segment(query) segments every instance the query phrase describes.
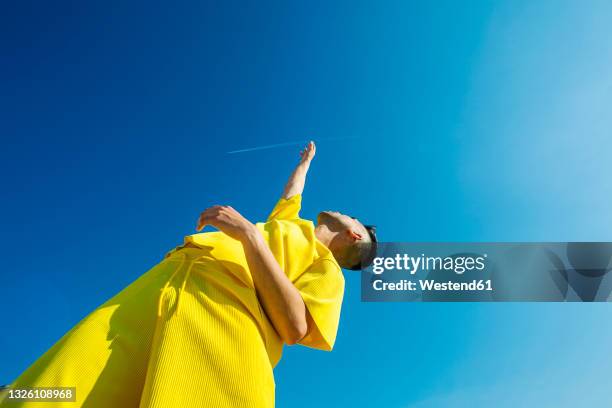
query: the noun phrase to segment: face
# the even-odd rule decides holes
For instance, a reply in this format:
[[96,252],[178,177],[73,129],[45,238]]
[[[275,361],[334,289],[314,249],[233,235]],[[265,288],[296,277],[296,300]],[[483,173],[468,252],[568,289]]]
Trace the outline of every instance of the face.
[[359,259],[351,259],[356,256],[349,254],[348,250],[355,242],[363,240],[369,240],[369,236],[363,224],[357,219],[341,213],[333,211],[323,211],[318,214],[317,219],[317,226],[325,228],[333,233],[333,237],[329,243],[328,247],[337,259],[344,259],[352,265]]
[[369,239],[368,232],[361,222],[356,218],[334,211],[323,211],[318,214],[317,219],[317,225],[326,227],[330,231],[335,234],[333,241],[334,246],[342,246],[351,245],[356,241]]

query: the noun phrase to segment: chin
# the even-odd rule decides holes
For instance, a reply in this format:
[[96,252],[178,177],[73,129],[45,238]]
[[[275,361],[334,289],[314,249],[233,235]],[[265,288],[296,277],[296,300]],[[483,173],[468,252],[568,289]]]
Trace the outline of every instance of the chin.
[[318,213],[316,220],[317,221],[317,225],[320,225],[321,223],[321,218],[325,216],[325,212],[322,212]]
[[335,212],[333,211],[321,211],[317,217],[317,223],[318,225],[325,224],[329,225],[330,222],[333,222]]

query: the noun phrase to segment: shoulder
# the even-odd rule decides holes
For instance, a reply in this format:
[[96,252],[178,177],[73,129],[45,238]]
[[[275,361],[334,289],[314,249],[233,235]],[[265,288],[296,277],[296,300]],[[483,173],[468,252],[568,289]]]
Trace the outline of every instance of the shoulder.
[[323,255],[316,259],[311,265],[308,269],[308,273],[313,276],[319,276],[324,278],[329,281],[335,281],[339,284],[344,285],[344,276],[342,272],[342,269],[334,258],[330,255]]
[[289,197],[281,197],[276,203],[274,207],[268,217],[268,220],[277,219],[294,219],[299,218],[299,213],[301,208],[302,196],[301,194],[296,194]]

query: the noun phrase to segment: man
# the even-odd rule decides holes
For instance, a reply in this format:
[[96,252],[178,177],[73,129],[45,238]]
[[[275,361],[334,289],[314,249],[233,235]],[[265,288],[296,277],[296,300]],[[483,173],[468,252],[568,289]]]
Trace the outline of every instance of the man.
[[[161,262],[87,316],[65,335],[12,384],[12,390],[33,387],[75,387],[76,402],[55,402],[53,406],[113,407],[274,407],[275,384],[272,370],[281,357],[283,344],[299,344],[323,350],[332,350],[335,341],[344,291],[344,279],[340,268],[359,269],[368,265],[375,255],[376,239],[373,228],[364,226],[356,219],[336,212],[326,211],[319,213],[316,225],[298,217],[307,170],[315,154],[315,145],[312,141],[301,153],[301,160],[287,182],[284,192],[265,223],[253,224],[230,206],[212,206],[201,213],[196,228],[199,232],[208,224],[220,231],[193,234],[185,237],[184,244],[171,250]],[[2,406],[28,406],[38,404],[5,398]]]

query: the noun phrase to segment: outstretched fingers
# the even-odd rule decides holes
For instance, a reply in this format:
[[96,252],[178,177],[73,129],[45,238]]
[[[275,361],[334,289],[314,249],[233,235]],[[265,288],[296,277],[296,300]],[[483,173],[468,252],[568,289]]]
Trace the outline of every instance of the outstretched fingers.
[[301,162],[302,161],[311,161],[314,156],[316,151],[316,147],[313,141],[310,141],[305,148],[300,151]]

